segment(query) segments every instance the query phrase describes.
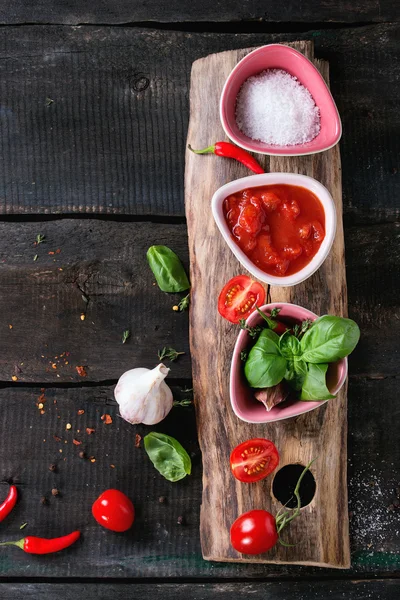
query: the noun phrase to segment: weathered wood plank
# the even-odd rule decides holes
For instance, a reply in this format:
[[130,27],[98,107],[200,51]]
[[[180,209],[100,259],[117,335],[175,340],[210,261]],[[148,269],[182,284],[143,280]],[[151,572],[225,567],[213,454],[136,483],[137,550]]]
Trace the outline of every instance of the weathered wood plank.
[[389,0],[381,0],[378,5],[374,0],[353,3],[346,0],[326,0],[322,3],[315,0],[309,1],[303,5],[291,0],[283,5],[278,4],[272,0],[235,0],[216,3],[209,0],[205,0],[201,4],[187,0],[171,0],[167,3],[157,0],[149,0],[145,3],[129,0],[103,1],[95,8],[90,1],[67,0],[52,2],[46,0],[40,3],[28,4],[20,0],[6,0],[2,5],[0,12],[0,23],[6,24],[21,23],[51,23],[76,25],[85,23],[102,24],[118,24],[151,21],[157,21],[162,23],[203,22],[233,22],[246,21],[279,22],[329,22],[352,23],[393,21],[399,18],[398,6]]
[[[201,463],[197,440],[193,408],[175,408],[165,421],[156,427],[132,426],[117,417],[118,410],[113,398],[113,386],[69,389],[46,388],[43,415],[36,406],[41,388],[0,389],[2,425],[0,440],[0,481],[13,479],[20,489],[20,501],[14,510],[1,525],[1,541],[21,538],[20,524],[28,522],[23,534],[55,536],[80,527],[83,533],[82,540],[73,548],[54,556],[32,557],[15,548],[0,548],[0,577],[79,577],[159,579],[169,577],[222,578],[311,577],[316,585],[323,575],[337,576],[337,571],[279,565],[244,565],[209,563],[201,559],[199,535],[199,516],[201,497]],[[393,443],[398,434],[396,421],[398,380],[391,378],[371,381],[363,378],[353,381],[349,392],[349,467],[350,532],[352,552],[352,569],[345,575],[400,574],[400,562],[398,532],[398,513],[386,510],[395,495],[395,487],[400,484],[400,447]],[[177,437],[189,452],[194,452],[192,475],[175,484],[165,481],[154,469],[143,449],[134,447],[136,432],[143,436],[153,428]],[[126,492],[136,504],[137,516],[132,532],[120,535],[102,530],[91,517],[90,508],[96,496],[108,487],[116,487]],[[48,507],[39,503],[42,495],[50,496],[52,487],[60,489],[61,497],[51,498]],[[78,458],[81,449],[97,459],[95,463]],[[113,424],[107,425],[100,420],[103,413],[111,414]],[[185,398],[186,393],[173,388],[175,398]],[[0,498],[4,497],[8,486],[0,484]],[[48,466],[56,461],[57,473],[50,472]],[[179,527],[176,519],[185,516],[186,524]],[[167,496],[167,504],[159,504],[158,496]],[[90,436],[86,432],[86,426],[96,429]],[[79,447],[72,443],[73,438],[83,442]],[[64,429],[71,422],[71,430]]]
[[[163,294],[156,286],[145,256],[147,248],[154,243],[167,244],[177,252],[187,267],[188,263],[187,233],[184,225],[167,225],[151,223],[131,223],[111,221],[65,219],[36,223],[0,222],[0,320],[1,342],[6,351],[0,356],[0,381],[10,381],[15,374],[20,382],[64,382],[103,381],[116,379],[128,368],[156,364],[158,351],[166,344],[188,353],[188,313],[176,313],[171,309],[180,295]],[[400,258],[398,240],[399,229],[397,224],[383,224],[375,226],[348,227],[345,231],[350,316],[359,323],[362,331],[361,342],[350,359],[350,375],[394,375],[398,373],[398,318],[400,314],[398,288]],[[191,378],[190,359],[187,353],[172,365],[171,378]],[[75,366],[87,365],[87,378],[83,380],[77,374]],[[130,328],[132,336],[126,345],[121,343],[122,332]],[[46,242],[35,247],[33,243],[38,232],[46,236]],[[70,357],[54,358],[66,351],[70,352]],[[82,298],[82,292],[90,299],[87,307]],[[81,322],[80,316],[86,309],[86,320]],[[39,260],[32,261],[36,253]],[[59,254],[47,254],[59,250]]]
[[189,596],[194,600],[229,600],[233,597],[238,600],[250,599],[255,600],[285,600],[289,597],[293,600],[318,600],[323,597],[327,597],[331,600],[341,600],[345,597],[349,600],[365,600],[370,597],[376,600],[394,600],[398,598],[400,583],[396,579],[366,580],[362,581],[340,580],[313,582],[300,582],[228,583],[217,583],[197,584],[189,583],[147,584],[102,584],[76,583],[72,584],[42,583],[0,583],[0,593],[3,600],[35,600],[39,597],[43,600],[52,600],[58,597],[62,589],[63,600],[75,600],[81,597],[90,600],[107,600],[111,597],[117,600],[138,600],[144,596],[152,600],[183,600]]
[[[16,375],[19,381],[58,382],[80,382],[114,380],[126,370],[138,366],[152,366],[158,363],[158,351],[167,345],[185,353],[172,367],[171,377],[190,377],[190,361],[188,346],[187,314],[174,312],[172,308],[185,294],[168,294],[161,292],[147,263],[146,252],[151,244],[167,244],[187,262],[186,228],[182,225],[166,225],[147,223],[129,223],[82,220],[64,220],[41,223],[0,223],[0,229],[4,237],[0,240],[1,335],[2,345],[8,350],[0,357],[0,380],[9,380]],[[45,242],[35,247],[33,243],[38,233],[45,235]],[[87,378],[79,377],[76,366],[86,366]],[[128,329],[132,334],[126,344],[122,344],[122,333]]]
[[[199,441],[203,456],[203,492],[200,522],[200,537],[204,559],[219,561],[286,563],[341,568],[350,568],[350,553],[346,474],[347,460],[347,385],[343,386],[336,399],[322,408],[288,421],[256,424],[243,422],[232,411],[229,397],[231,358],[238,329],[219,316],[216,308],[207,311],[210,294],[217,297],[222,284],[243,270],[223,239],[209,210],[209,197],[223,182],[240,177],[237,166],[222,162],[217,172],[210,160],[206,161],[200,176],[198,168],[199,157],[187,150],[185,177],[185,198],[188,227],[191,281],[193,286],[189,328]],[[320,459],[311,469],[316,481],[316,493],[286,534],[289,547],[278,544],[265,553],[253,556],[238,552],[232,546],[229,536],[229,527],[239,515],[257,507],[275,513],[282,507],[272,492],[271,482],[249,486],[239,485],[228,470],[223,470],[219,478],[215,478],[215,466],[222,461],[228,463],[231,450],[244,440],[259,437],[272,439],[280,450],[280,467],[296,463],[307,466],[315,457],[329,456],[329,462]],[[271,172],[293,172],[317,178],[331,192],[338,218],[336,234],[330,254],[315,275],[299,285],[288,288],[270,286],[271,302],[290,302],[304,306],[317,314],[334,314],[347,317],[347,297],[342,216],[342,190],[339,146],[326,153],[302,157],[262,157],[265,170]],[[211,54],[193,64],[191,77],[190,98],[191,115],[187,141],[194,147],[203,147],[205,139],[214,134],[220,136],[223,132],[218,113],[218,99],[224,82],[233,68],[251,49]],[[327,63],[314,60],[313,42],[295,42],[292,46],[312,60],[329,85],[329,71]],[[211,256],[217,256],[218,260],[210,261]]]
[[[356,29],[324,30],[297,34],[242,34],[194,33],[101,27],[7,27],[2,29],[0,39],[1,152],[3,159],[0,175],[0,213],[112,213],[148,215],[183,215],[183,193],[184,147],[189,113],[188,88],[191,64],[197,58],[218,51],[300,39],[314,39],[316,57],[327,59],[331,66],[331,87],[342,117],[344,129],[342,147],[345,216],[353,222],[393,220],[399,213],[399,177],[398,168],[400,116],[397,107],[397,90],[399,74],[399,24],[386,24]],[[346,2],[346,11],[356,10],[361,19],[365,8]],[[42,5],[46,11],[46,19],[57,13]],[[275,3],[281,15],[285,14],[281,4]],[[292,1],[288,14],[298,5]],[[96,4],[96,14],[101,18],[100,8]]]

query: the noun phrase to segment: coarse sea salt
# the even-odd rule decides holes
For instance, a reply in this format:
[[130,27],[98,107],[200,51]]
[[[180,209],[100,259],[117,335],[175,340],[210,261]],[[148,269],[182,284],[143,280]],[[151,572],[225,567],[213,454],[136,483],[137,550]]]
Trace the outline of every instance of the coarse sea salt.
[[280,69],[268,69],[246,80],[239,91],[236,106],[236,121],[239,128],[244,134],[252,139],[273,145],[287,146],[301,144],[311,141],[317,136],[320,130],[320,112],[308,90],[301,84],[297,78]]

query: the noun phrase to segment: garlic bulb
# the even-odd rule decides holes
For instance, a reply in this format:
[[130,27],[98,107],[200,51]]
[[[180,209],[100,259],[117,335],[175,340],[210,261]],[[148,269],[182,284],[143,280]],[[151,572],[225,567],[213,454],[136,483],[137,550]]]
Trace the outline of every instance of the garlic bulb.
[[173,397],[170,389],[164,380],[170,369],[161,363],[152,370],[145,368],[135,368],[124,373],[120,378],[114,391],[115,399],[119,405],[121,417],[132,424],[142,423],[148,425],[153,425],[163,420],[169,413],[173,405]]

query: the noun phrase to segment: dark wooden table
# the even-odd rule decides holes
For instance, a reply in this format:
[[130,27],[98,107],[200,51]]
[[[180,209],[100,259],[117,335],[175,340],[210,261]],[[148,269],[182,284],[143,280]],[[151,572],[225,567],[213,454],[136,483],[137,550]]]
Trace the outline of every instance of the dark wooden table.
[[[399,178],[400,123],[399,106],[399,6],[389,0],[307,2],[178,0],[50,1],[5,0],[0,6],[0,212],[0,411],[0,481],[17,483],[21,492],[19,505],[1,526],[1,540],[16,539],[25,534],[55,536],[79,527],[84,533],[81,543],[59,555],[37,558],[11,548],[0,550],[0,598],[161,598],[168,600],[244,599],[399,598],[400,565],[399,516],[395,489],[400,486],[399,459]],[[193,475],[172,485],[155,472],[141,447],[135,448],[135,434],[144,435],[150,428],[130,426],[119,418],[113,395],[113,384],[127,368],[155,365],[158,350],[167,344],[187,353],[172,368],[170,379],[176,398],[187,398],[191,384],[187,315],[172,312],[175,296],[167,297],[155,287],[144,254],[152,243],[171,245],[188,264],[186,227],[183,200],[184,151],[188,118],[188,84],[192,61],[211,52],[297,39],[313,39],[316,56],[330,61],[331,85],[343,122],[342,158],[349,315],[360,324],[363,339],[350,361],[348,472],[352,566],[347,572],[297,566],[210,563],[202,560],[198,534],[201,493],[201,465],[193,408],[176,408],[156,429],[176,436],[193,455]],[[100,529],[91,517],[90,505],[100,492],[109,487],[121,488],[136,502],[137,521],[129,534],[119,535]],[[129,328],[132,337],[122,345],[122,332]],[[87,377],[79,377],[76,366],[86,366]],[[45,235],[44,243],[34,246],[37,234]],[[113,417],[110,425],[100,419],[105,413]],[[50,496],[53,487],[59,488],[60,497]],[[94,460],[78,458],[81,450]],[[0,485],[2,498],[8,485]],[[43,415],[36,404],[44,402]]]

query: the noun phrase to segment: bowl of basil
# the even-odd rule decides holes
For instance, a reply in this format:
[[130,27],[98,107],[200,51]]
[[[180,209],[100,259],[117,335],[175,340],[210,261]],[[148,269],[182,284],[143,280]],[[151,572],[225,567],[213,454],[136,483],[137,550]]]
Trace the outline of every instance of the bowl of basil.
[[262,306],[250,315],[238,336],[232,358],[230,378],[230,397],[233,410],[241,420],[253,423],[265,423],[291,418],[318,408],[329,400],[333,401],[346,380],[348,368],[347,357],[354,349],[360,337],[360,331],[358,325],[350,319],[328,315],[320,316],[300,306],[288,303],[275,303]]

